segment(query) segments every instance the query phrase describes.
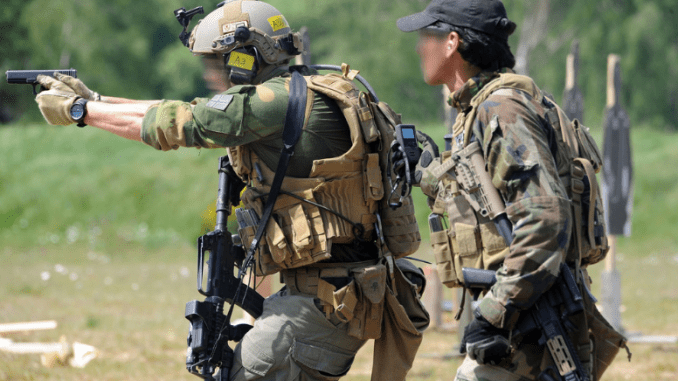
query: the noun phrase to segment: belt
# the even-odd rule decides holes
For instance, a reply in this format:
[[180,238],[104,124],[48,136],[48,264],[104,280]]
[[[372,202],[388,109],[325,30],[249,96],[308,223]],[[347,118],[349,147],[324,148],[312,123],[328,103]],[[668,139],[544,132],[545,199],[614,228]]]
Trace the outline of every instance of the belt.
[[333,280],[344,283],[348,283],[353,269],[361,268],[377,264],[379,259],[365,261],[345,263],[318,263],[308,266],[281,271],[282,280],[289,290],[291,294],[308,294],[314,296],[318,295],[318,284],[320,278]]

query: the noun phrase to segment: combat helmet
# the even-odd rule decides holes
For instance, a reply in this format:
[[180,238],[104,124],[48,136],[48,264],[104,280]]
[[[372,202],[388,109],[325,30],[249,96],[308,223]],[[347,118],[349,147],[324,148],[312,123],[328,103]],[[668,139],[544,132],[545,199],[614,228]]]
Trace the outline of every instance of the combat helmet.
[[202,7],[187,12],[182,7],[174,13],[185,28],[181,38],[194,55],[215,55],[224,57],[224,62],[229,73],[229,79],[234,83],[252,83],[264,65],[278,66],[287,64],[291,59],[303,51],[303,42],[299,33],[293,33],[285,17],[274,7],[267,3],[255,0],[233,0],[219,3],[216,9],[200,20],[189,35],[185,31],[191,16],[197,13],[202,13]]

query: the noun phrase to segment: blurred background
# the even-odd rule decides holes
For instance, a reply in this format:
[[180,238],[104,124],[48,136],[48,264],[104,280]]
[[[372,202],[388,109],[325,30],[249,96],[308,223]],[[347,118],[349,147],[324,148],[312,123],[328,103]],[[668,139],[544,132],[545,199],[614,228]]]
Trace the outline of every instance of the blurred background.
[[[207,91],[200,77],[201,65],[177,39],[181,29],[173,14],[173,9],[203,5],[207,14],[217,5],[195,0],[150,0],[144,1],[118,0],[76,0],[67,4],[46,0],[5,0],[0,11],[0,69],[59,68],[75,68],[88,85],[103,94],[148,99],[190,99]],[[518,60],[517,71],[534,77],[539,85],[559,99],[564,89],[564,60],[574,39],[580,40],[581,70],[580,84],[586,101],[585,121],[592,126],[599,124],[605,100],[606,56],[610,53],[620,54],[624,86],[623,101],[634,125],[650,124],[656,128],[674,130],[678,125],[678,52],[675,2],[668,0],[505,0],[505,4],[510,18],[519,25],[509,42]],[[271,0],[295,30],[307,26],[311,38],[313,63],[338,64],[345,61],[361,71],[381,96],[408,119],[418,121],[437,119],[441,115],[439,91],[426,86],[421,79],[418,58],[414,51],[417,33],[402,33],[395,26],[395,19],[423,9],[429,2],[420,0],[328,1],[299,0],[295,1]],[[20,120],[40,120],[30,93],[17,86],[2,86],[0,97],[3,123]]]
[[[69,342],[78,341],[98,347],[98,357],[84,369],[65,367],[45,368],[36,356],[0,353],[0,380],[194,380],[183,368],[187,328],[183,313],[186,301],[203,298],[195,291],[196,238],[213,229],[218,160],[224,150],[180,150],[163,153],[91,128],[48,126],[41,117],[30,87],[0,83],[0,323],[52,319],[58,322],[57,330],[5,335],[14,341],[55,342],[63,335]],[[626,332],[661,335],[678,335],[678,194],[678,47],[678,18],[673,0],[503,0],[510,18],[519,25],[509,42],[517,60],[516,71],[530,76],[561,104],[565,85],[566,58],[575,39],[579,47],[578,85],[584,100],[583,120],[602,148],[606,95],[608,54],[619,55],[622,85],[619,101],[630,117],[634,177],[632,235],[619,238],[616,258],[622,281],[621,319]],[[105,95],[141,99],[191,99],[209,94],[201,75],[202,65],[177,39],[182,29],[172,13],[176,8],[203,6],[208,14],[218,3],[195,0],[74,0],[66,3],[44,0],[4,0],[0,6],[0,70],[76,68],[79,76],[90,88]],[[403,121],[431,134],[442,147],[445,132],[442,88],[424,84],[415,50],[417,33],[401,33],[394,24],[399,17],[423,10],[429,1],[416,0],[270,1],[287,19],[293,29],[308,28],[312,64],[348,64],[368,80],[380,98],[403,115]],[[634,361],[629,364],[621,353],[604,380],[678,380],[678,346],[672,343],[633,346]],[[459,360],[451,351],[458,339],[456,331],[443,329],[428,332],[410,379],[421,380],[451,379]],[[428,245],[427,208],[419,191],[413,191],[423,238],[417,257],[434,261]],[[346,380],[369,380],[371,348],[365,348]],[[600,265],[593,266],[594,293],[601,294]]]

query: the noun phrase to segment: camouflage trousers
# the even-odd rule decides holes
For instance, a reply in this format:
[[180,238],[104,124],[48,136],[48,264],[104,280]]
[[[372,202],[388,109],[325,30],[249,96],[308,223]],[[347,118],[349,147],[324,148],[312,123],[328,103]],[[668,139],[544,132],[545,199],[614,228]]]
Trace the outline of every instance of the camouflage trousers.
[[555,365],[547,349],[543,346],[532,344],[523,344],[512,354],[511,363],[507,366],[499,366],[479,364],[479,363],[467,356],[457,371],[455,381],[535,381],[543,370]]
[[284,289],[265,299],[263,314],[255,320],[253,327],[235,347],[233,365],[229,380],[243,381],[248,380],[309,380],[330,381],[337,380],[348,372],[358,351],[366,341],[348,335],[348,324],[340,322],[333,313],[328,320],[316,305],[316,299],[309,295],[291,295]]

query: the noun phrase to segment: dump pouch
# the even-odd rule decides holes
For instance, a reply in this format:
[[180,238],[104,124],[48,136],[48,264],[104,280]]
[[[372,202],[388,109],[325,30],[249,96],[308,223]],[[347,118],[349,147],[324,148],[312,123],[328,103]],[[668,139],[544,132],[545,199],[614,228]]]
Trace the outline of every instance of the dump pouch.
[[[626,337],[614,329],[598,310],[594,302],[590,297],[588,293],[583,290],[582,294],[586,316],[592,347],[591,355],[593,360],[592,373],[592,380],[596,381],[600,380],[605,370],[609,367],[621,348],[626,348],[630,359],[630,354],[626,345],[627,341]],[[588,279],[587,273],[583,278]]]
[[393,282],[386,290],[383,331],[381,337],[375,341],[374,346],[372,381],[399,381],[404,380],[413,363],[416,354],[421,343],[424,331],[430,323],[430,318],[420,299],[416,285],[409,281],[401,269],[401,258],[394,267]]

